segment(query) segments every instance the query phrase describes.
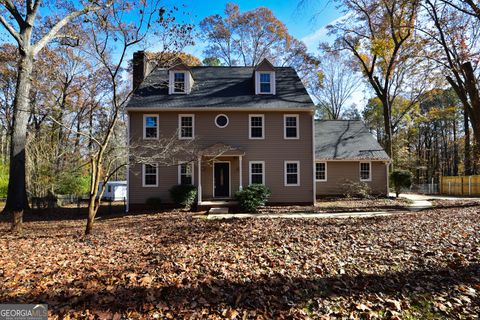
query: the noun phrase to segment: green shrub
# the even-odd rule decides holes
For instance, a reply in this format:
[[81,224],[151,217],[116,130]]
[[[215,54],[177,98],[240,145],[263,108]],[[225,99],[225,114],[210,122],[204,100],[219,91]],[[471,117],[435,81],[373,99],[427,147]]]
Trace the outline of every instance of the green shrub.
[[343,195],[347,198],[357,197],[360,198],[364,199],[368,199],[372,198],[370,186],[367,183],[363,182],[354,181],[347,179],[345,179],[343,184],[342,185],[342,189]]
[[197,195],[197,188],[192,185],[174,185],[169,191],[172,199],[176,205],[189,209],[193,206]]
[[55,192],[56,194],[67,195],[83,195],[88,193],[90,188],[90,176],[85,176],[80,173],[76,172],[64,172],[59,175],[56,183]]
[[0,198],[6,198],[7,196],[8,187],[9,169],[8,164],[0,164]]
[[155,209],[159,209],[161,207],[162,203],[161,199],[158,197],[151,197],[146,200],[146,204],[151,207]]
[[412,174],[410,171],[404,170],[394,170],[390,175],[390,181],[395,190],[396,195],[397,199],[402,189],[407,189],[411,187],[412,183]]
[[258,184],[254,184],[247,187],[243,188],[243,190],[236,192],[235,197],[239,203],[241,209],[247,212],[256,212],[260,206],[264,206],[268,199],[271,194],[271,192],[269,188],[263,185]]

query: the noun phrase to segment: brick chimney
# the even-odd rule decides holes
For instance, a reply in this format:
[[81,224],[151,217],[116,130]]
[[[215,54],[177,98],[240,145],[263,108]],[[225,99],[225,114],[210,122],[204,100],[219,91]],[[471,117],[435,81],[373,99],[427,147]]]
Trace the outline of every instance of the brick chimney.
[[151,68],[150,64],[147,60],[147,59],[145,51],[136,51],[138,52],[134,52],[133,57],[132,66],[133,64],[133,72],[132,76],[133,80],[133,89],[135,90],[140,85],[147,75],[151,72]]

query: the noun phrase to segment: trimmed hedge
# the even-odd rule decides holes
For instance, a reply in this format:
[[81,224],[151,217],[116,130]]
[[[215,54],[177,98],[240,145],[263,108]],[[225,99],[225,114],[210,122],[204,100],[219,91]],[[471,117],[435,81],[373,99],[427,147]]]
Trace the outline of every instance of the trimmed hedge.
[[394,170],[390,175],[390,181],[393,186],[395,190],[396,195],[397,199],[402,189],[407,189],[411,187],[412,183],[412,174],[410,171],[404,170]]
[[181,206],[188,209],[191,209],[195,202],[197,195],[197,188],[192,185],[176,185],[169,189],[170,195],[173,201],[176,205]]
[[259,184],[253,184],[235,193],[235,197],[239,204],[242,210],[249,212],[256,212],[259,207],[265,205],[268,199],[271,194],[271,192],[269,188],[263,185]]

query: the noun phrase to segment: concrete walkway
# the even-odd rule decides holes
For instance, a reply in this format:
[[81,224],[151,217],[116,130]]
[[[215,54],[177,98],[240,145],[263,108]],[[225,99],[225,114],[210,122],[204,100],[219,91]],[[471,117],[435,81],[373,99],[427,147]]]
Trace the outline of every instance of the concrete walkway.
[[[457,200],[464,201],[479,201],[480,203],[480,197],[456,197],[452,196],[436,195],[428,195],[409,193],[404,193],[406,194],[401,194],[398,196],[403,197],[412,200],[442,200],[453,201]],[[396,197],[394,193],[390,193],[391,198],[392,197]]]
[[[479,201],[480,203],[480,198],[464,197],[463,198],[457,197],[446,196],[438,195],[427,195],[408,193],[400,194],[399,197],[407,199],[412,201],[412,204],[409,205],[409,210],[414,211],[418,211],[431,208],[433,205],[431,200],[443,200],[452,201],[456,200],[471,201]],[[395,193],[390,193],[390,197],[395,197]]]
[[[382,216],[390,216],[396,214],[405,214],[405,211],[394,212],[379,211],[371,212],[351,212],[329,213],[283,213],[261,214],[238,213],[234,214],[226,213],[212,213],[205,215],[195,215],[192,217],[210,220],[241,218],[266,218],[270,219],[275,218],[368,218]],[[480,198],[463,198],[443,196],[406,193],[407,194],[399,194],[400,197],[410,200],[412,203],[405,207],[405,210],[409,210],[413,212],[417,212],[423,210],[428,209],[433,207],[431,200],[455,200],[478,201],[480,205]],[[390,196],[395,197],[395,193],[391,193]]]
[[251,214],[247,213],[227,214],[218,214],[198,215],[193,217],[208,219],[207,220],[229,219],[236,218],[266,218],[270,219],[275,218],[349,218],[353,217],[358,218],[366,218],[382,216],[389,216],[394,213],[381,211],[377,211],[375,212],[352,212],[330,213],[298,213],[258,214],[253,213]]

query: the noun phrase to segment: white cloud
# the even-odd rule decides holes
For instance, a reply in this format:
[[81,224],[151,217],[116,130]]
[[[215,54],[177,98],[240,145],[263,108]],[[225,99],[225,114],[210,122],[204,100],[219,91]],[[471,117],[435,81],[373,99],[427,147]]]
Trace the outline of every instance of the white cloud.
[[310,52],[311,51],[317,51],[319,43],[323,41],[327,41],[332,40],[330,36],[329,38],[327,26],[332,25],[345,20],[349,18],[351,15],[351,13],[348,13],[330,22],[322,27],[318,29],[314,32],[305,36],[301,39],[306,45]]

